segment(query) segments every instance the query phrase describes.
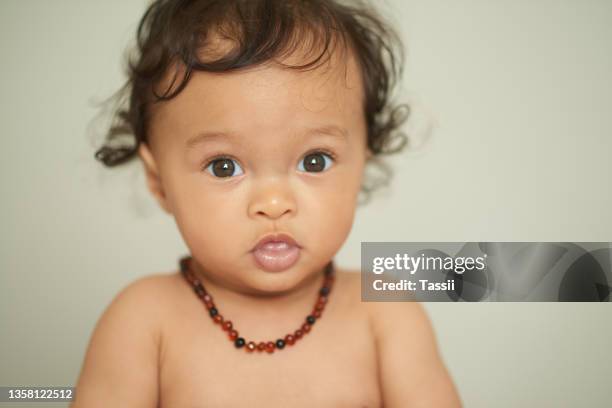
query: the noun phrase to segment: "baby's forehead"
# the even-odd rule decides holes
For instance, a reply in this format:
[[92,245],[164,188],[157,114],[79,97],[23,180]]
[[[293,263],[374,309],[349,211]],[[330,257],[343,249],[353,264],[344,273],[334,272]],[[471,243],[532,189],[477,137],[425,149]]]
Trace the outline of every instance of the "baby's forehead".
[[194,72],[185,88],[174,98],[160,104],[153,115],[152,132],[161,127],[164,134],[176,128],[185,133],[197,131],[197,127],[221,127],[252,126],[269,123],[261,128],[272,129],[274,123],[279,127],[291,125],[317,126],[342,125],[347,122],[354,122],[363,116],[363,89],[357,63],[351,54],[339,51],[321,64],[309,70],[289,68],[281,64],[295,63],[297,61],[270,61],[254,67],[222,73]]
[[202,97],[211,93],[232,95],[242,99],[234,101],[239,104],[243,99],[250,100],[258,100],[259,102],[276,101],[280,102],[281,98],[291,99],[308,109],[318,111],[324,109],[330,104],[341,104],[340,108],[354,100],[361,104],[362,92],[359,75],[354,61],[330,61],[314,69],[306,70],[300,70],[284,67],[275,62],[269,62],[263,65],[235,72],[214,74],[204,73],[194,80],[194,91],[200,93]]
[[[216,85],[231,88],[232,83],[240,83],[241,86],[250,85],[261,87],[268,87],[273,91],[283,91],[283,88],[304,88],[304,93],[314,93],[320,98],[329,97],[334,94],[362,92],[362,75],[354,51],[342,43],[335,41],[328,47],[321,49],[322,45],[315,49],[310,45],[292,49],[289,53],[276,56],[262,63],[249,66],[244,68],[218,72],[192,71],[189,75],[200,77],[197,86],[202,86],[206,81],[212,89]],[[233,51],[233,43],[226,40],[218,39],[208,44],[198,52],[203,61],[213,60],[225,57]],[[186,75],[186,67],[180,63],[173,63],[166,71],[161,81],[155,86],[157,93],[176,87],[181,82],[176,80]]]

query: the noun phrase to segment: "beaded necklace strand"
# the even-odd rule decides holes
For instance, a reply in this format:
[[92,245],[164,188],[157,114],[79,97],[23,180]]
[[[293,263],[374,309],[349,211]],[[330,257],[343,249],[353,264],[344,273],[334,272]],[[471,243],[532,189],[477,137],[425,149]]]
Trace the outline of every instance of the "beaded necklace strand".
[[237,349],[243,348],[249,353],[255,351],[272,353],[276,350],[283,350],[286,345],[292,346],[305,335],[310,332],[313,325],[321,316],[329,297],[335,278],[335,269],[332,261],[329,262],[324,269],[324,282],[318,293],[318,296],[312,311],[306,318],[304,323],[296,330],[292,334],[288,334],[274,341],[261,341],[257,343],[253,341],[246,341],[233,326],[231,320],[225,320],[218,310],[211,295],[207,291],[200,280],[196,277],[191,268],[192,256],[185,256],[179,260],[181,273],[186,280],[192,287],[195,293],[204,303],[214,323],[219,324],[223,331],[228,332],[228,337],[234,344]]

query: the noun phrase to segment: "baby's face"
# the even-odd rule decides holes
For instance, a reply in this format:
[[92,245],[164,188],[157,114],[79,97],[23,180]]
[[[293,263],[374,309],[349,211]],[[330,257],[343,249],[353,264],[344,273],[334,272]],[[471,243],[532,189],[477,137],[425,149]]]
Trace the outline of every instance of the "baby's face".
[[[216,74],[196,72],[187,86],[177,97],[161,104],[155,109],[149,128],[149,146],[143,144],[139,151],[147,169],[149,186],[164,209],[173,215],[184,239],[199,267],[217,281],[250,293],[270,293],[287,290],[323,268],[341,247],[351,230],[367,152],[365,122],[363,112],[363,91],[357,66],[352,57],[342,61],[337,57],[313,71],[298,71],[270,65],[240,72]],[[251,251],[262,236],[279,231],[292,236],[300,247],[298,261],[286,270],[273,273],[260,267]]]

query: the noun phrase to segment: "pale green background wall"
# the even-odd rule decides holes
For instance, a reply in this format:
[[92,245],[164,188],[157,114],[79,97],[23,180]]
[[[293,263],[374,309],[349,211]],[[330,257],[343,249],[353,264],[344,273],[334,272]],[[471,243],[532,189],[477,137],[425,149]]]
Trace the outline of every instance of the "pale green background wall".
[[[434,122],[435,134],[425,148],[392,159],[397,175],[392,188],[358,211],[354,229],[337,259],[341,266],[359,268],[360,241],[612,241],[611,138],[612,84],[612,3],[608,1],[515,1],[387,0],[379,3],[401,28],[409,53],[403,95],[414,102],[421,129]],[[115,294],[130,281],[146,274],[171,271],[186,249],[171,218],[162,213],[148,194],[139,163],[108,171],[92,158],[95,147],[87,127],[96,112],[89,103],[107,96],[123,82],[119,58],[144,10],[145,0],[1,0],[0,5],[0,129],[2,198],[0,202],[0,385],[72,385],[76,379],[89,336],[98,317]],[[609,400],[612,312],[609,304],[488,304],[427,304],[445,360],[459,388],[466,407],[557,407],[604,406]]]

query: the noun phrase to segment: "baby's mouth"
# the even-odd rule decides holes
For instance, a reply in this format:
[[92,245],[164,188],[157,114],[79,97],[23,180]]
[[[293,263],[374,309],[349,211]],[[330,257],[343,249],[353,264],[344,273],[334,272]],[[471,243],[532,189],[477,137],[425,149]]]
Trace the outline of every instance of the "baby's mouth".
[[284,241],[278,241],[280,242],[272,241],[266,243],[259,247],[259,249],[262,249],[268,251],[280,251],[289,249],[292,245]]
[[292,237],[286,234],[272,234],[266,236],[259,240],[258,244],[254,248],[252,252],[256,263],[260,268],[269,272],[280,272],[288,269],[296,263],[300,255],[300,247]]

